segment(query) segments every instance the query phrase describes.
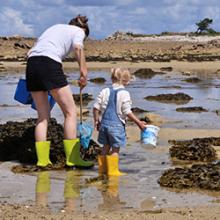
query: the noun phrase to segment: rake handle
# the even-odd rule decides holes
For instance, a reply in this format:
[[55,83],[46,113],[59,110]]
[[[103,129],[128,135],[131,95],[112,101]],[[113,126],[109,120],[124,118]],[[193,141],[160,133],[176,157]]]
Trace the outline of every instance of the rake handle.
[[82,90],[80,87],[80,124],[82,124],[82,100],[83,102],[82,97]]

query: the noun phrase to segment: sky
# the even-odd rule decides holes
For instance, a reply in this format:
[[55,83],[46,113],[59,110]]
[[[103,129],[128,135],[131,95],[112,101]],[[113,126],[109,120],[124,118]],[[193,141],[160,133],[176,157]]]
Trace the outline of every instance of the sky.
[[148,34],[159,34],[166,31],[173,32],[187,32],[196,31],[197,28],[196,23],[207,17],[213,19],[213,23],[210,27],[220,32],[220,0],[132,0],[48,0],[0,0],[0,36],[6,36],[19,35],[29,37],[37,37],[47,28],[52,25],[59,23],[68,23],[70,19],[80,14],[85,15],[89,18],[90,33],[90,37],[96,39],[103,39],[118,31]]

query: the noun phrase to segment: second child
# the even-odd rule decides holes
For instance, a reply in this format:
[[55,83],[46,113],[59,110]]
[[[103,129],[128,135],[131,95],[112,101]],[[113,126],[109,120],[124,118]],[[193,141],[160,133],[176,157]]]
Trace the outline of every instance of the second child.
[[125,88],[129,83],[132,79],[131,73],[128,69],[120,68],[112,69],[112,76],[111,74],[112,85],[110,88],[106,88],[102,90],[98,96],[94,105],[93,112],[94,121],[95,129],[99,132],[98,137],[98,142],[103,144],[102,153],[98,156],[99,170],[100,175],[106,174],[110,176],[119,176],[124,174],[119,171],[118,167],[119,159],[119,154],[120,148],[126,146],[126,135],[125,126],[127,117],[137,125],[143,131],[146,127],[146,123],[138,119],[133,113],[131,109],[132,102],[131,99],[130,94]]

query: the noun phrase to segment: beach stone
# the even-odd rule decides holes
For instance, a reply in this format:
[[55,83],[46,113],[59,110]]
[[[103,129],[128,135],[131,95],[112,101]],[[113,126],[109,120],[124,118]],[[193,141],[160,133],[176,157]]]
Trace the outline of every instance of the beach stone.
[[205,112],[209,111],[205,109],[204,108],[200,106],[198,107],[188,107],[176,108],[176,111],[179,112],[191,112],[195,113],[195,112],[199,113],[201,112]]
[[[36,119],[27,119],[26,121],[20,122],[9,122],[0,125],[0,161],[5,161],[16,160],[22,163],[29,164],[29,168],[32,167],[32,169],[40,169],[35,166],[37,160],[35,148],[34,131]],[[50,154],[50,158],[54,166],[47,168],[50,169],[63,169],[65,166],[65,156],[63,142],[63,129],[62,125],[58,124],[55,119],[51,119],[49,123],[48,132],[48,138],[51,142]],[[98,144],[97,144],[91,139],[90,144],[88,149],[81,148],[81,155],[83,159],[90,160],[96,160],[98,153],[100,153],[100,149]],[[23,168],[23,165],[19,166]]]
[[161,67],[160,70],[162,71],[166,71],[170,72],[174,69],[171,67]]
[[15,48],[29,49],[32,47],[27,44],[28,43],[21,42],[15,42],[14,44]]
[[[92,95],[87,93],[83,93],[82,96],[83,104],[87,105],[89,102],[93,100]],[[73,97],[76,104],[80,104],[80,94],[73,94]]]
[[130,109],[133,111],[131,112],[139,114],[149,112],[149,111],[136,107]]
[[88,81],[99,84],[104,84],[106,81],[106,79],[102,77],[98,77],[96,78],[91,79]]
[[149,101],[156,101],[166,103],[184,104],[185,104],[189,102],[189,101],[193,99],[192,97],[186,94],[182,93],[178,93],[174,94],[161,94],[154,96],[148,96],[143,99],[145,99]]
[[158,74],[166,74],[163,72],[156,72],[149,68],[142,68],[137,70],[133,73],[136,77],[137,77],[145,79],[149,79]]
[[202,81],[202,80],[196,77],[192,77],[182,80],[183,81],[190,83],[197,83],[201,81]]
[[220,161],[219,163],[199,164],[195,164],[190,168],[181,168],[169,169],[165,171],[159,179],[158,182],[161,186],[166,187],[182,189],[189,188],[199,188],[203,189],[220,191]]
[[6,70],[7,69],[3,66],[0,66],[0,72],[5,72]]
[[218,109],[214,112],[219,116],[220,116],[220,109]]

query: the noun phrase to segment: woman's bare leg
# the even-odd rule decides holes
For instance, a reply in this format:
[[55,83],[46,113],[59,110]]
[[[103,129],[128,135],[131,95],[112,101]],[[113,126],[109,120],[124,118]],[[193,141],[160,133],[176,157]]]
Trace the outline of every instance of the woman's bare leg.
[[37,91],[35,92],[31,92],[32,97],[35,103],[38,115],[37,123],[35,129],[35,141],[46,141],[47,139],[47,135],[48,123],[50,115],[50,108],[48,100],[48,92],[42,91]]
[[74,101],[70,87],[69,88],[69,85],[66,86],[61,88],[50,90],[51,94],[60,107],[64,115],[65,120],[64,121],[64,138],[67,139],[75,139],[77,135],[76,127],[77,125],[77,118],[75,102]]

